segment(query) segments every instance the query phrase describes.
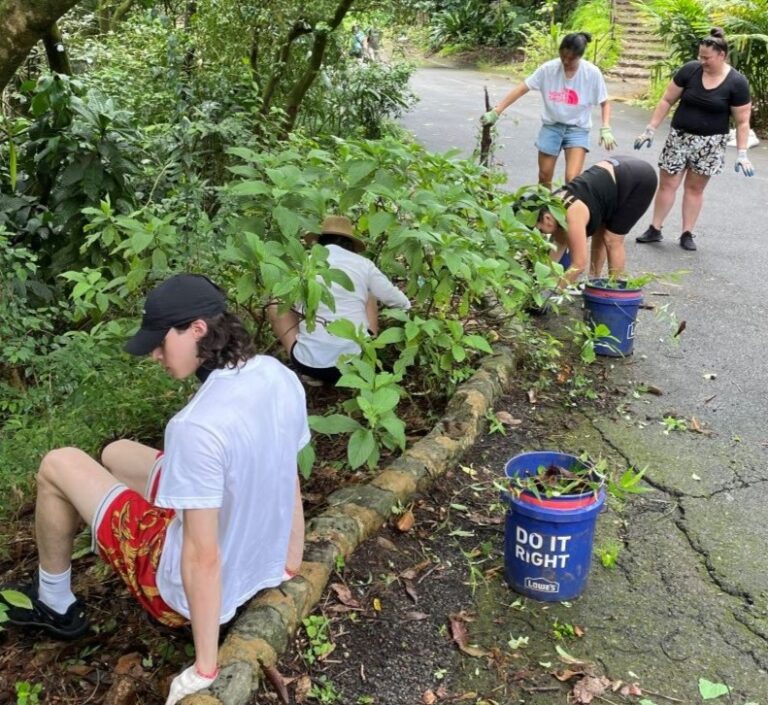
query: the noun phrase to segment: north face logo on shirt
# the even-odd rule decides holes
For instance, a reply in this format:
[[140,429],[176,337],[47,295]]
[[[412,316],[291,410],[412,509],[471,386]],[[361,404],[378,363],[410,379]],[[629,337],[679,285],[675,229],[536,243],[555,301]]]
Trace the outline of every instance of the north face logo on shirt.
[[555,91],[555,90],[548,92],[548,98],[551,102],[558,103],[563,103],[569,105],[579,105],[579,95],[575,90],[568,88],[563,88],[565,89]]

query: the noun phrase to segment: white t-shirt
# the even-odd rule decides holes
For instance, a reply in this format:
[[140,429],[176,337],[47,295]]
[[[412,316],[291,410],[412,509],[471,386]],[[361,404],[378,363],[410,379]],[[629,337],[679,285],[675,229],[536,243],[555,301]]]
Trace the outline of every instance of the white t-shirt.
[[239,369],[221,369],[213,371],[188,404],[172,418],[165,430],[165,449],[155,505],[177,510],[176,518],[169,525],[158,569],[157,582],[161,596],[169,606],[188,618],[189,608],[181,577],[182,522],[184,509],[218,508],[222,590],[220,620],[222,624],[232,618],[236,608],[260,590],[280,584],[283,578],[295,499],[298,452],[310,441],[304,390],[295,374],[275,359],[267,356],[255,356]]
[[572,78],[566,79],[561,59],[554,59],[541,65],[532,75],[524,80],[529,89],[541,92],[543,100],[542,123],[547,124],[559,123],[588,129],[592,127],[591,108],[609,99],[603,75],[595,65],[581,58],[576,72]]
[[335,301],[335,312],[321,302],[318,306],[315,330],[309,332],[303,320],[300,324],[293,353],[297,360],[308,367],[325,368],[334,367],[339,357],[347,353],[356,354],[361,350],[355,342],[334,336],[327,332],[324,323],[342,319],[350,320],[356,327],[370,328],[365,308],[370,294],[387,306],[410,309],[409,299],[367,258],[335,245],[327,245],[329,267],[343,271],[351,279],[354,288],[351,292],[335,282],[329,287]]

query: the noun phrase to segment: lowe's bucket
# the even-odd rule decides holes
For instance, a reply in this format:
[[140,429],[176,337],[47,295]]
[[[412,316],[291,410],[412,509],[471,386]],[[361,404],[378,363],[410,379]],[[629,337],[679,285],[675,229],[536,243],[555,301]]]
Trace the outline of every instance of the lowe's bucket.
[[627,288],[625,281],[609,287],[606,279],[595,279],[588,282],[583,292],[586,321],[594,327],[600,324],[606,325],[611,332],[610,337],[601,337],[595,344],[595,352],[599,355],[615,357],[622,357],[632,354],[634,342],[637,311],[643,300],[642,289]]
[[[602,488],[597,494],[593,492],[543,499],[524,492],[519,496],[506,492],[502,495],[508,506],[505,528],[505,578],[509,585],[519,593],[543,601],[562,601],[577,597],[584,590],[591,565],[593,541],[597,517],[605,502],[605,492]],[[505,476],[511,477],[535,474],[539,466],[556,465],[570,469],[580,462],[578,458],[569,454],[549,452],[534,452],[515,456],[505,465]]]

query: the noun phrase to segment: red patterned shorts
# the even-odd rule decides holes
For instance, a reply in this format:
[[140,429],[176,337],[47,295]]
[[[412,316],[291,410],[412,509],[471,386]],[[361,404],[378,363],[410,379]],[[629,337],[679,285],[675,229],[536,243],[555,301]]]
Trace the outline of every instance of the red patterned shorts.
[[[175,510],[157,507],[136,491],[128,488],[120,490],[118,485],[113,496],[107,498],[108,503],[101,516],[95,535],[95,540],[100,555],[121,577],[144,609],[159,622],[167,626],[176,627],[186,624],[188,620],[167,605],[160,595],[156,579],[158,567],[168,526],[175,517]],[[159,473],[153,473],[153,484],[151,496],[155,494]]]

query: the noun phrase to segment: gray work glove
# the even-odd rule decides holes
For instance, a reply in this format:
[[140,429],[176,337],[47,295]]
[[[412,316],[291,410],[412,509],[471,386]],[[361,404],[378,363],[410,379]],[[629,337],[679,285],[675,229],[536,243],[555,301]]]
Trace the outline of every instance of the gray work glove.
[[612,130],[610,126],[605,126],[600,128],[600,135],[599,142],[606,150],[611,151],[617,147],[617,143],[613,134]]
[[643,132],[635,139],[634,144],[634,149],[637,150],[641,149],[644,146],[651,147],[655,133],[655,129],[648,125]]
[[194,664],[175,677],[171,684],[169,694],[165,705],[175,705],[181,701],[186,696],[191,695],[212,685],[218,675],[218,669],[212,678],[201,675]]

